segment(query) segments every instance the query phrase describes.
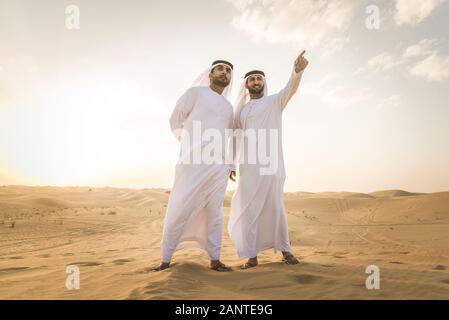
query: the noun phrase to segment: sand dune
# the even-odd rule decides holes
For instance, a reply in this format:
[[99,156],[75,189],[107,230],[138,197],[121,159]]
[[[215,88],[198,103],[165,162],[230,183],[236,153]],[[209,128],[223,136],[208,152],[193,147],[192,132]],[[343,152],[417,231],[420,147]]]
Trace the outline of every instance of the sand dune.
[[382,190],[384,191],[379,191],[371,193],[369,194],[376,197],[395,197],[412,196],[419,195],[423,193],[415,193],[409,192],[402,190]]
[[[208,258],[202,251],[192,249],[175,253],[172,268],[159,273],[149,271],[159,260],[162,224],[169,192],[163,189],[125,189],[109,188],[0,186],[0,299],[216,299],[449,299],[449,192],[429,193],[412,193],[400,190],[389,190],[370,193],[342,192],[311,193],[307,192],[286,193],[285,198],[293,250],[300,257],[301,265],[288,267],[280,262],[280,254],[269,250],[260,254],[260,266],[247,271],[235,270],[230,273],[217,273],[207,268]],[[237,257],[226,231],[223,232],[222,261],[235,267],[244,261]],[[368,265],[376,265],[380,268],[381,290],[367,290],[365,286],[365,270]],[[67,265],[78,265],[80,273],[80,290],[68,290],[65,286]],[[225,203],[225,223],[228,217],[231,193],[227,192]]]

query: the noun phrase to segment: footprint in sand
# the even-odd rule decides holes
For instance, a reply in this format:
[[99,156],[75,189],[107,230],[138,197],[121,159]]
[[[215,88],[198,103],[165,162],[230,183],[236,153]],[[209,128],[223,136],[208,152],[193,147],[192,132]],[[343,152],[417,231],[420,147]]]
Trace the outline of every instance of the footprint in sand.
[[0,273],[7,273],[19,271],[25,270],[31,268],[29,267],[14,267],[12,268],[8,268],[0,269]]
[[16,260],[23,259],[23,257],[21,256],[11,256],[13,257],[9,257],[1,258],[1,259]]
[[[134,272],[130,273],[125,274],[127,275],[142,274],[144,274],[149,273],[153,271],[153,270],[156,266],[156,265],[153,267],[147,267],[139,269]],[[173,265],[171,265],[169,266],[172,267],[160,272],[169,271],[171,269],[172,269]]]
[[104,264],[99,262],[93,261],[84,261],[82,262],[75,262],[67,264],[68,265],[85,266],[87,267],[92,266],[98,266]]
[[263,290],[268,289],[278,288],[282,288],[286,286],[283,284],[272,285],[274,284],[270,285],[266,285],[248,286],[247,285],[244,287],[239,289],[239,290],[244,291]]
[[[181,279],[176,277],[170,280],[157,281],[153,281],[139,288],[134,289],[128,297],[127,299],[133,299],[131,300],[142,299],[156,299],[154,300],[163,299],[181,299],[194,294],[198,294],[204,285],[202,282],[195,279],[188,279],[183,274]],[[174,284],[180,284],[183,286],[183,290],[178,290],[174,291],[170,290],[176,285]]]
[[438,265],[433,268],[435,270],[446,270],[446,267],[443,265]]
[[406,263],[396,261],[392,261],[389,263],[394,264],[404,264]]
[[440,282],[442,282],[446,284],[449,284],[449,279],[445,279]]
[[366,288],[366,285],[364,284],[353,284],[350,286],[357,287]]
[[113,260],[112,263],[114,263],[116,265],[122,265],[128,262],[135,261],[132,259],[116,259],[118,260]]
[[318,282],[322,279],[322,277],[311,275],[297,275],[292,278],[298,283],[303,284],[312,284]]
[[63,253],[65,254],[60,254],[63,256],[74,256],[74,253]]
[[323,264],[319,266],[321,266],[327,268],[333,268],[337,266],[333,265],[329,265]]
[[52,256],[49,254],[43,254],[38,256],[38,257],[44,258],[48,258]]
[[[154,270],[159,264],[159,262],[155,262],[154,264],[153,262],[150,266],[142,268],[136,270],[131,273],[127,273],[126,275],[140,274],[152,273],[156,272]],[[178,263],[175,262],[170,264],[170,268],[160,271],[160,273],[171,272],[178,266]]]

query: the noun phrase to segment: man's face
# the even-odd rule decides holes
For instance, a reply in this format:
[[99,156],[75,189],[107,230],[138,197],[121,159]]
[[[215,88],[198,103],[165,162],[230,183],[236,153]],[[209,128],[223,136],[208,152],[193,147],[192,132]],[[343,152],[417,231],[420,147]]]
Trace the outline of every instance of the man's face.
[[214,67],[211,71],[209,75],[209,77],[212,83],[216,85],[220,86],[224,88],[228,86],[230,82],[231,78],[231,69],[229,66],[223,65],[219,65]]
[[248,77],[246,81],[246,87],[251,94],[259,94],[263,92],[264,88],[264,81],[263,76],[259,75],[252,75]]

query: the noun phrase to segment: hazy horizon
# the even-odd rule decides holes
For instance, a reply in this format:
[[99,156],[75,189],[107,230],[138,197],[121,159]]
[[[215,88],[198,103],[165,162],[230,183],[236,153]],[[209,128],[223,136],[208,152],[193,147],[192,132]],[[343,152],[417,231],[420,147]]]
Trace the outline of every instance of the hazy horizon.
[[[62,185],[58,186],[48,185],[3,185],[0,187],[14,187],[37,188],[44,188],[48,187],[53,188],[72,188],[95,189],[108,189],[106,188],[115,189],[143,190],[158,190],[158,189],[171,191],[171,187],[143,187],[139,188],[135,187],[106,186],[97,186],[75,185]],[[417,190],[406,190],[400,189],[394,188],[396,189],[390,189],[374,190],[363,192],[355,190],[325,190],[321,191],[305,190],[300,190],[284,191],[284,193],[342,193],[351,193],[370,194],[378,192],[395,191],[403,191],[408,193],[417,194],[423,194],[442,193],[449,192],[449,190],[445,190],[429,192],[424,192]],[[236,190],[233,188],[228,188],[225,192],[233,192]]]

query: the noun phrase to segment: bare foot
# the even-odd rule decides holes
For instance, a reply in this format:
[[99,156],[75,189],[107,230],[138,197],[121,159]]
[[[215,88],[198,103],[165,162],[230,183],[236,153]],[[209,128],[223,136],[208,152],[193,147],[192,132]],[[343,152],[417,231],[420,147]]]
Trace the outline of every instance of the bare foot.
[[299,261],[292,253],[288,252],[282,252],[283,256],[283,262],[284,262],[289,265],[294,265],[299,264]]
[[157,267],[152,270],[155,271],[161,271],[170,267],[170,263],[168,262],[169,263],[164,262],[160,262],[162,263]]
[[258,265],[258,261],[257,256],[253,258],[249,258],[247,262],[239,267],[243,270],[255,267]]
[[232,268],[227,266],[220,261],[218,260],[211,260],[210,267],[213,270],[221,272],[227,272],[232,270]]

